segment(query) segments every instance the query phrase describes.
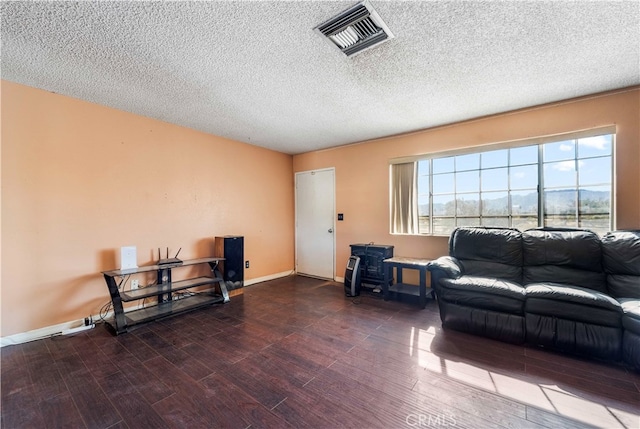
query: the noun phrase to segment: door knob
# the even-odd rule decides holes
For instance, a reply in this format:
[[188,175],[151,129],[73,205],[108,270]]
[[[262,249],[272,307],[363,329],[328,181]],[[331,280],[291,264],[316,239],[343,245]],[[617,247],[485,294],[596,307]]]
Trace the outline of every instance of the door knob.
[[331,228],[329,229],[328,230],[329,233],[333,233],[333,229]]

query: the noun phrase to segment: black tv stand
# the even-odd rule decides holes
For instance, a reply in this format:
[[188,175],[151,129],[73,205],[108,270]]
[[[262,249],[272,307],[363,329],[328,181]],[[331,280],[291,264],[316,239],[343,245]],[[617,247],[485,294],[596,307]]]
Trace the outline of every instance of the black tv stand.
[[[107,325],[115,335],[127,332],[130,327],[217,303],[224,303],[229,302],[229,295],[224,281],[218,269],[218,264],[225,258],[209,258],[204,258],[147,266],[129,269],[106,271],[102,273],[106,281],[113,306],[114,315],[112,319],[106,320]],[[193,265],[208,264],[211,275],[192,278],[184,280],[172,281],[172,269]],[[142,273],[155,272],[157,276],[155,284],[135,289],[125,289],[129,276]],[[123,303],[144,300],[148,298],[155,298],[156,303],[125,312]],[[189,292],[187,295],[181,292]]]

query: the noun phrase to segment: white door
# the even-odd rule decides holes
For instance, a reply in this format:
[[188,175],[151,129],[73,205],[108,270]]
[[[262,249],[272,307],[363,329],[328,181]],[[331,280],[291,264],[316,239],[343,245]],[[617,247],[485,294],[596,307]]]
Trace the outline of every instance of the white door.
[[295,179],[296,185],[296,270],[298,274],[334,280],[334,272],[335,226],[334,222],[335,202],[335,169],[326,169],[296,173]]

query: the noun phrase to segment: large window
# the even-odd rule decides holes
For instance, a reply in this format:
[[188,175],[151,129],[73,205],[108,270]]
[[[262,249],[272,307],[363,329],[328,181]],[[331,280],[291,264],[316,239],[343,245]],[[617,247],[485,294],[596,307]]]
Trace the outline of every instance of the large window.
[[[516,147],[502,147],[496,150],[424,158],[392,165],[392,193],[399,194],[401,188],[408,186],[405,179],[402,186],[393,173],[412,166],[415,173],[415,197],[399,210],[392,202],[392,232],[447,235],[457,226],[484,226],[513,227],[521,230],[541,226],[588,228],[602,234],[612,229],[612,178],[613,134],[587,136]],[[398,221],[417,212],[417,227],[403,229],[402,225],[410,222]]]

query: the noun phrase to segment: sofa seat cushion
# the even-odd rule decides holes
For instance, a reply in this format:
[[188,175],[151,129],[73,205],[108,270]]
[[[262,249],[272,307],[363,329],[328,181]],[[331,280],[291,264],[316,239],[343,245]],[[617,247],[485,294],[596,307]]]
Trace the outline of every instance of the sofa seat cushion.
[[640,299],[626,298],[621,298],[619,301],[622,307],[623,312],[622,321],[622,325],[624,330],[623,335],[622,353],[624,361],[636,368],[640,372]]
[[623,311],[622,321],[622,325],[624,329],[632,332],[636,334],[640,335],[640,300],[638,299],[624,298],[619,300]]
[[494,311],[504,312],[522,315],[524,306],[525,296],[525,290],[521,285],[505,280],[494,278],[470,276],[463,276],[456,279],[452,279],[444,278],[440,280],[440,298],[448,302],[455,303],[464,306],[479,308]]
[[525,286],[526,300],[525,313],[530,313],[581,322],[613,327],[621,327],[622,308],[619,302],[604,293],[593,290],[571,285],[555,283],[534,283]]

